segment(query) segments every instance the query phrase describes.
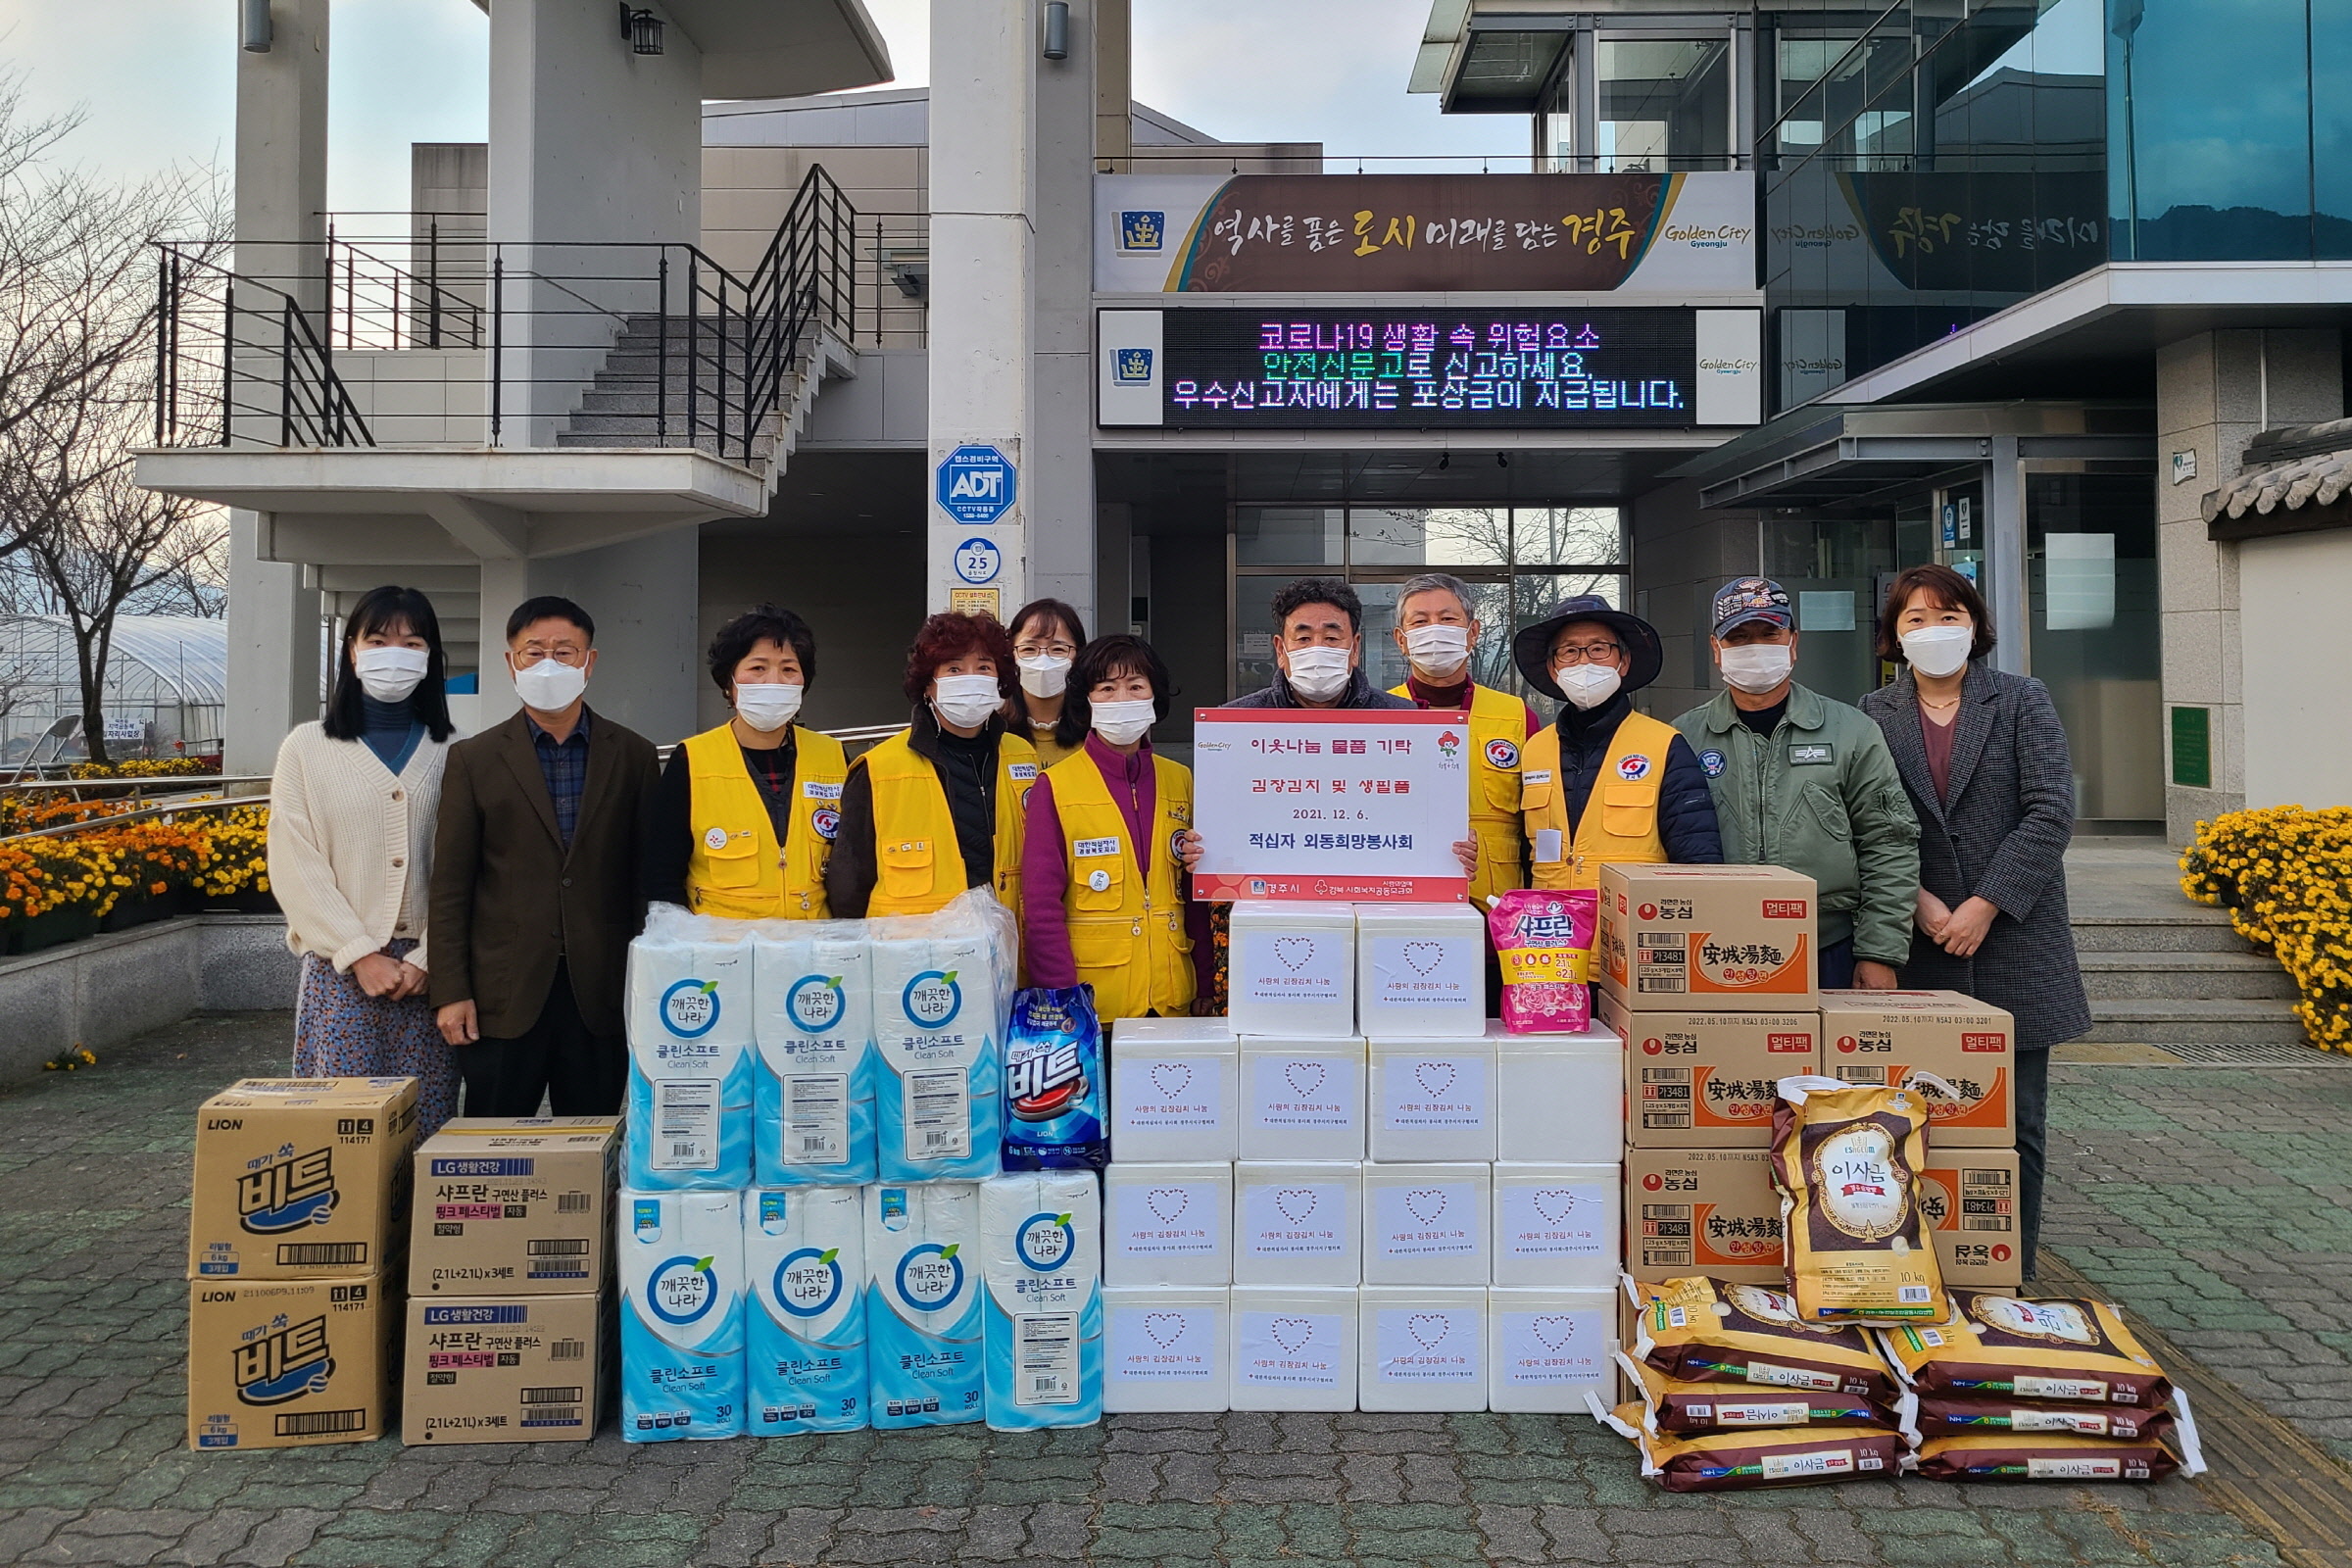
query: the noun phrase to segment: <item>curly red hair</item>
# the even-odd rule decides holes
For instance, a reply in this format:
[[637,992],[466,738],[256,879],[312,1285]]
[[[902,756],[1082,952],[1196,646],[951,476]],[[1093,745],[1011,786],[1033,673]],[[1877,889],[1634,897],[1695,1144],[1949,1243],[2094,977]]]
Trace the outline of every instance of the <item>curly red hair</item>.
[[1018,688],[1018,673],[1010,635],[993,616],[942,612],[925,619],[910,649],[903,687],[908,702],[919,705],[926,700],[927,689],[941,665],[967,655],[982,654],[994,660],[1001,695],[1009,699]]

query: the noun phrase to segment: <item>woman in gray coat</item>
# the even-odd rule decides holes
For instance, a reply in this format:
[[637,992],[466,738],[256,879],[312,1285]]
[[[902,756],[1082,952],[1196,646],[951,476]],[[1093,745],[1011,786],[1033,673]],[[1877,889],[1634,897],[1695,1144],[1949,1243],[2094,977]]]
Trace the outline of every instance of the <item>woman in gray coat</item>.
[[2086,1032],[2091,1021],[2071,931],[2064,861],[2076,808],[2068,738],[2047,690],[2036,680],[1992,669],[1984,662],[1995,635],[1976,586],[1946,565],[1908,567],[1893,579],[1878,624],[1879,655],[1903,665],[1894,683],[1865,696],[1860,704],[1884,732],[1921,825],[1918,911],[1909,959],[1900,972],[1907,988],[1955,990],[2011,1012],[2016,1022],[2016,1103],[2021,1179],[2019,1201],[2024,1271],[2034,1274],[2044,1172],[2048,1049]]

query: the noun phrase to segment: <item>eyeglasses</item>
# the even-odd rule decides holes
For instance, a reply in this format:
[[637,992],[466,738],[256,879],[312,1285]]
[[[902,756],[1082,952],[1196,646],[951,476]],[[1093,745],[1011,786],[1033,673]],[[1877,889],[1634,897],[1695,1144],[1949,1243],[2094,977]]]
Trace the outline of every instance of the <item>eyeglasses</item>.
[[1622,645],[1614,642],[1603,641],[1587,644],[1575,644],[1563,645],[1553,650],[1551,658],[1554,667],[1577,664],[1592,660],[1613,660],[1623,653]]

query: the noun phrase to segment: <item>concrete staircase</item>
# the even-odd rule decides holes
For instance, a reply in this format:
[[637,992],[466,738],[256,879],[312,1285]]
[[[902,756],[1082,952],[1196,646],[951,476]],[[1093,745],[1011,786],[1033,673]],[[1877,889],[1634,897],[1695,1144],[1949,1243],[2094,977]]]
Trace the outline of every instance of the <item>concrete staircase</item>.
[[[740,345],[722,343],[714,323],[647,315],[629,318],[614,345],[556,439],[561,448],[634,449],[692,446],[726,461],[765,471],[772,485],[803,429],[820,380],[827,374],[855,374],[853,353],[829,334],[811,328],[783,379],[778,405],[752,430],[748,456],[740,435],[740,409],[745,399]],[[690,439],[688,417],[690,395],[697,415]]]
[[2225,910],[2189,903],[2179,891],[2175,853],[2153,840],[2081,840],[2067,858],[2075,942],[2094,1021],[2088,1041],[2174,1045],[2262,1046],[2302,1044],[2305,1032],[2291,1010],[2296,988],[2276,959],[2237,937]]

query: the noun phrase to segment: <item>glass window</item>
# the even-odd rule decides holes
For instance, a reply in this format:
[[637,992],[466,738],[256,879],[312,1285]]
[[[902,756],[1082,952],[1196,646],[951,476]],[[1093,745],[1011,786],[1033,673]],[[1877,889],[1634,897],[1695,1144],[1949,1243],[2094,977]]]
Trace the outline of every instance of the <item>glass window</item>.
[[1349,564],[1353,566],[1506,567],[1509,564],[1510,511],[1503,508],[1353,509],[1348,513]]
[[1575,172],[1577,82],[1574,59],[1572,54],[1539,119],[1539,151],[1545,172]]
[[1524,566],[1591,565],[1619,564],[1626,563],[1621,511],[1615,507],[1515,508],[1513,532],[1515,564]]
[[1338,566],[1344,562],[1344,509],[1265,507],[1247,506],[1237,508],[1235,561],[1244,565]]
[[1595,46],[1597,120],[1594,170],[1603,172],[1655,172],[1727,167],[1731,150],[1729,38],[1675,40],[1603,37]]
[[2027,480],[2028,570],[2032,672],[2046,685],[2068,732],[2077,788],[2077,816],[2091,820],[2140,822],[2160,819],[2164,813],[2154,476],[2143,474],[2032,473]]

